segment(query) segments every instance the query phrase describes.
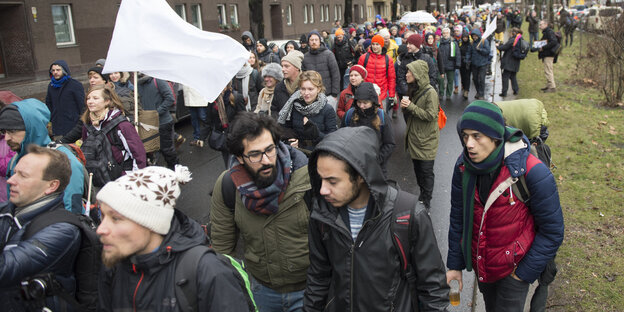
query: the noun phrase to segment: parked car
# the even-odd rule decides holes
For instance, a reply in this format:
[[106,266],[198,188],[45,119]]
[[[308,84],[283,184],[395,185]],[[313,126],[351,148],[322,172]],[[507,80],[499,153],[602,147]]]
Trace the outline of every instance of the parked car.
[[620,7],[594,7],[590,8],[586,18],[585,27],[588,31],[604,31],[606,26],[612,21],[617,20],[621,16],[623,9]]

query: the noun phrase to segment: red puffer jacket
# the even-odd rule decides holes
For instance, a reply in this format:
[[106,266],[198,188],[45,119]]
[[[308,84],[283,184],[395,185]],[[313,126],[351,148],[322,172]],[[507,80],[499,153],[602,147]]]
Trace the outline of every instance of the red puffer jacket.
[[371,52],[361,55],[358,61],[358,64],[364,66],[364,62],[368,53],[370,55],[367,63],[365,67],[368,73],[366,79],[363,81],[374,83],[380,87],[381,91],[379,98],[380,105],[388,93],[391,98],[395,97],[396,83],[396,77],[394,65],[392,58],[389,58],[388,63],[388,68],[386,68],[386,54],[384,49],[381,54],[376,54]]
[[354,102],[354,94],[353,85],[349,84],[348,87],[343,90],[340,94],[340,95],[337,108],[337,114],[341,121],[343,120],[346,113],[351,107]]
[[484,212],[485,203],[480,200],[477,194],[478,190],[475,190],[474,215],[472,247],[472,258],[473,266],[477,271],[480,282],[494,282],[510,274],[530,249],[535,237],[534,221],[529,209],[525,204],[515,197],[510,187],[503,183],[510,177],[509,170],[506,166],[502,166],[500,173],[492,185],[490,196],[495,198],[490,207]]

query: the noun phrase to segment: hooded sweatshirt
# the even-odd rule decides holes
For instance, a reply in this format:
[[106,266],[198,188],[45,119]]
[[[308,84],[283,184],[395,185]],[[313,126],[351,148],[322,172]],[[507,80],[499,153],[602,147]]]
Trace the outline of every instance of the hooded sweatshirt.
[[[388,311],[391,305],[396,312],[412,311],[409,287],[400,272],[400,262],[393,245],[390,227],[395,200],[398,193],[397,189],[386,182],[381,168],[376,161],[379,144],[375,132],[368,127],[345,127],[329,135],[319,143],[310,158],[308,169],[314,196],[309,228],[310,262],[306,290],[304,294],[304,311]],[[414,247],[409,257],[416,272],[419,304],[424,311],[444,311],[448,305],[448,291],[444,267],[429,217],[424,209],[417,208],[410,222],[419,231],[412,236]],[[366,210],[366,214],[362,227],[354,241],[351,234],[347,207],[335,207],[320,197],[321,180],[316,169],[319,151],[327,151],[340,157],[350,164],[364,180],[371,194]]]
[[[12,176],[16,165],[20,158],[27,154],[27,146],[30,144],[35,144],[39,146],[45,146],[51,142],[46,126],[49,121],[50,113],[45,104],[35,99],[28,99],[10,104],[17,106],[25,125],[25,135],[21,145],[21,149],[13,158],[9,164],[7,172],[7,178]],[[60,146],[56,149],[67,155],[69,159],[72,172],[69,184],[65,189],[63,198],[65,209],[75,213],[82,213],[82,205],[81,200],[84,188],[84,168],[82,164],[70,150],[64,146]],[[10,199],[10,186],[7,184],[7,190],[8,196]]]
[[471,35],[477,35],[478,39],[472,43],[472,49],[469,49],[465,60],[473,65],[471,66],[480,67],[487,65],[490,61],[490,44],[489,40],[485,40],[481,41],[482,32],[476,28],[472,30]]
[[249,31],[244,31],[242,34],[242,38],[243,40],[246,36],[247,37],[251,39],[251,44],[249,45],[246,44],[244,40],[243,41],[243,45],[248,51],[252,52],[256,50],[256,42],[251,32]]
[[[78,81],[72,78],[68,78],[59,89],[50,84],[48,88],[45,102],[51,114],[52,130],[54,136],[64,135],[72,129],[77,123],[85,107],[85,94],[83,85]],[[53,65],[58,65],[62,67],[66,77],[71,75],[68,64],[63,60],[58,60],[50,65],[50,72]],[[53,78],[51,72],[49,77]]]

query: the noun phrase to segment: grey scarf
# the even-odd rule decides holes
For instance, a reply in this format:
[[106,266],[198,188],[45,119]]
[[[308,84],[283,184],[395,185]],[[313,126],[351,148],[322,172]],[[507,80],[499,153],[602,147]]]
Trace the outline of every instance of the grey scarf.
[[297,90],[289,99],[279,113],[278,119],[278,123],[283,124],[287,121],[291,120],[292,111],[293,107],[300,113],[306,117],[310,117],[319,113],[323,108],[327,102],[327,98],[325,94],[320,91],[318,95],[316,101],[310,104],[306,105],[302,105],[299,101],[294,101],[301,98],[300,91],[301,90]]

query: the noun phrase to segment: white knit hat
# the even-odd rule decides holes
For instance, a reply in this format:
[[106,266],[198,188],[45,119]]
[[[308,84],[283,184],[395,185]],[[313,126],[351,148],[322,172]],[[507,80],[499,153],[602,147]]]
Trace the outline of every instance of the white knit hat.
[[168,234],[174,211],[175,203],[180,194],[180,185],[191,180],[191,174],[187,167],[176,164],[175,172],[165,167],[151,166],[130,173],[106,184],[97,195],[97,200],[108,205],[117,212],[140,225],[145,227],[156,233],[163,235]]

